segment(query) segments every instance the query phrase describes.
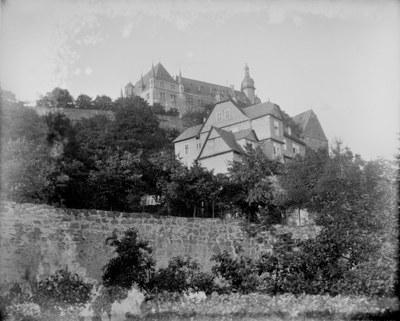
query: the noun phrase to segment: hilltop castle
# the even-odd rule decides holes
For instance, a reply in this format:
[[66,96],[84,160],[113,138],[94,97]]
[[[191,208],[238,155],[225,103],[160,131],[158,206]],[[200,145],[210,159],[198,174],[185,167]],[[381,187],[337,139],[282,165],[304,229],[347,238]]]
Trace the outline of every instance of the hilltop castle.
[[139,79],[135,84],[129,83],[125,86],[125,96],[140,96],[150,104],[159,103],[169,110],[173,108],[178,110],[181,115],[189,111],[196,110],[210,104],[214,106],[207,118],[202,124],[188,128],[174,140],[176,156],[187,166],[191,166],[195,161],[216,173],[226,173],[231,162],[240,159],[246,152],[245,148],[247,144],[260,148],[268,158],[284,162],[298,155],[304,155],[307,147],[315,150],[328,148],[328,141],[316,115],[311,109],[292,118],[283,112],[278,105],[271,102],[261,103],[255,92],[255,81],[250,77],[249,66],[245,66],[245,71],[240,91],[233,88],[182,77],[181,73],[174,79],[160,62],[156,66],[152,66],[151,70]]
[[124,95],[128,97],[136,95],[142,97],[151,105],[158,103],[164,106],[166,110],[177,109],[181,115],[189,111],[200,109],[206,105],[218,103],[229,98],[241,105],[252,105],[261,102],[255,93],[254,80],[250,77],[249,68],[246,64],[244,78],[242,82],[240,91],[235,90],[233,86],[229,87],[188,78],[182,76],[181,71],[174,79],[160,62],[156,66],[152,65],[151,69],[133,85],[130,81],[124,88]]

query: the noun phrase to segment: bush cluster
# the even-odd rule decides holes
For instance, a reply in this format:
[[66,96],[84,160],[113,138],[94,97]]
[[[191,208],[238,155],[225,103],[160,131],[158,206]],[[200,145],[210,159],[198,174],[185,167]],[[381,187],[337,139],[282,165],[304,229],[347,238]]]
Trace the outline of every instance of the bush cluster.
[[[115,241],[118,256],[112,259],[105,268],[103,279],[106,286],[119,286],[129,289],[134,283],[151,295],[165,292],[174,293],[183,293],[193,291],[204,291],[207,295],[213,292],[224,293],[236,292],[244,294],[258,292],[273,295],[286,293],[299,294],[326,294],[337,295],[343,293],[361,295],[393,295],[393,278],[393,270],[381,274],[375,266],[375,273],[371,272],[372,266],[365,266],[361,265],[351,268],[347,259],[341,257],[340,244],[335,244],[327,241],[326,231],[322,231],[315,240],[294,241],[289,233],[278,235],[272,252],[264,254],[257,259],[247,257],[241,253],[234,256],[225,251],[212,257],[214,263],[211,273],[201,272],[199,264],[189,257],[175,257],[170,260],[168,266],[155,271],[155,262],[149,263],[150,248],[148,242],[138,239],[136,229],[128,229],[120,240]],[[118,261],[118,268],[110,269]]]
[[65,270],[59,270],[45,279],[40,281],[35,285],[32,300],[40,306],[46,309],[56,306],[64,308],[71,306],[83,305],[89,301],[93,285],[84,281],[78,274]]

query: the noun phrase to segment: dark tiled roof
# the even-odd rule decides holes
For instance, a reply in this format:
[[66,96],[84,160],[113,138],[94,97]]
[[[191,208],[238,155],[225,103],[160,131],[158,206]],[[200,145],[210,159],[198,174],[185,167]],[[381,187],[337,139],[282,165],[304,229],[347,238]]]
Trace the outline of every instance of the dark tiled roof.
[[173,141],[174,143],[188,139],[196,136],[199,135],[200,131],[202,127],[202,124],[201,124],[199,125],[198,125],[191,127],[188,128],[182,133]]
[[254,131],[255,130],[249,129],[246,129],[233,133],[236,140],[239,140],[244,138],[249,140],[257,142],[258,140],[258,139]]
[[257,118],[269,114],[274,116],[279,119],[282,119],[282,117],[279,106],[273,103],[269,102],[264,102],[266,103],[262,103],[243,108],[242,109],[245,114],[251,119]]
[[240,145],[237,142],[233,133],[229,131],[226,131],[222,129],[214,127],[214,128],[229,147],[230,149],[239,153],[244,153],[244,151]]
[[325,141],[327,141],[327,139],[320,123],[316,115],[313,111],[314,110],[308,110],[293,117],[294,122],[298,124],[301,128],[303,132],[304,137],[307,137]]
[[306,145],[304,141],[301,139],[293,135],[289,135],[286,133],[284,133],[284,137],[288,138],[300,144],[305,145]]
[[164,67],[161,63],[159,63],[154,67],[155,73],[155,78],[160,80],[164,80],[170,82],[176,82]]
[[197,80],[183,77],[181,77],[183,86],[184,86],[184,91],[187,93],[205,96],[214,97],[219,92],[223,98],[231,97],[236,99],[248,105],[250,102],[244,92],[236,90],[232,92],[232,88],[229,87],[202,81]]
[[[158,64],[154,66],[154,75],[155,79],[176,83],[176,82],[161,63],[158,63]],[[135,83],[135,87],[138,88],[142,88],[142,80],[145,87],[146,89],[149,85],[149,81],[153,76],[153,68],[149,68],[151,69],[140,79]]]

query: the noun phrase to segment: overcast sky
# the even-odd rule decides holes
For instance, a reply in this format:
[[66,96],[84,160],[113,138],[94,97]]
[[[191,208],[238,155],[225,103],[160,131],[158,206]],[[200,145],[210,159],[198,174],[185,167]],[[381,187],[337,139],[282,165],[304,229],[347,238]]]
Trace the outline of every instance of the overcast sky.
[[251,76],[255,79],[256,94],[264,101],[270,99],[292,116],[308,109],[315,110],[330,142],[338,137],[355,152],[367,159],[379,157],[392,158],[397,151],[400,113],[400,1],[166,1],[140,1],[8,0],[2,14],[0,74],[2,87],[12,91],[22,100],[33,101],[56,86],[67,88],[75,97],[81,93],[92,95],[103,94],[116,98],[127,81],[133,82],[150,69],[152,63],[161,62],[174,77],[181,69],[183,76],[224,85],[233,84],[238,90],[244,73],[244,64],[248,62]]

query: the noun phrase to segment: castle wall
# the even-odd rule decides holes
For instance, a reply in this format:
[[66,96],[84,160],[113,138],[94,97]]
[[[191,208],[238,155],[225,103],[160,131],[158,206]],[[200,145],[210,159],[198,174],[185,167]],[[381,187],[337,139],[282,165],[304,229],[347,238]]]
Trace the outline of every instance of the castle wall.
[[[41,278],[50,274],[58,269],[67,267],[71,271],[76,272],[87,278],[101,280],[102,268],[113,255],[112,249],[105,244],[105,239],[115,231],[120,235],[127,228],[136,227],[141,237],[149,241],[154,250],[153,254],[158,266],[165,266],[170,258],[179,255],[190,256],[199,262],[205,271],[211,268],[211,256],[225,250],[237,254],[237,248],[242,247],[246,255],[255,257],[260,253],[271,248],[274,237],[271,233],[250,237],[244,232],[240,221],[236,220],[207,219],[175,217],[161,217],[140,213],[126,213],[91,210],[81,210],[61,209],[45,205],[29,204],[19,204],[11,202],[0,202],[0,284],[10,283],[25,278]],[[294,232],[294,237],[303,238],[315,235],[315,228],[309,226],[295,227],[282,226],[277,230]]]

